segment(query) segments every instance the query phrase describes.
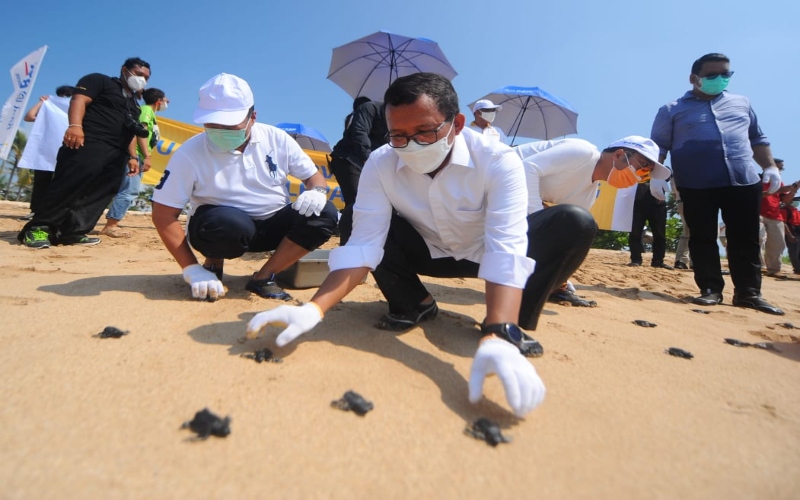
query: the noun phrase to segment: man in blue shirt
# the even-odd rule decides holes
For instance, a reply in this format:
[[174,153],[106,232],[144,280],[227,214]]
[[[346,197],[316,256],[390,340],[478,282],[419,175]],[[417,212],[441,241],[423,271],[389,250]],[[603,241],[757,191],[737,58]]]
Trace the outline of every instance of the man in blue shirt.
[[[769,193],[775,192],[780,187],[781,178],[772,156],[769,142],[759,127],[755,113],[746,97],[729,93],[725,90],[732,75],[729,59],[721,53],[705,54],[693,64],[690,77],[692,89],[680,98],[661,107],[653,123],[651,137],[661,148],[660,163],[670,154],[677,188],[683,203],[684,217],[691,231],[689,246],[694,267],[695,280],[702,294],[692,302],[701,305],[714,305],[722,302],[723,281],[718,247],[716,243],[719,212],[726,226],[728,263],[734,287],[733,305],[751,308],[771,314],[784,315],[783,311],[761,298],[759,223],[762,183],[769,184]],[[754,161],[764,170],[761,179]]]

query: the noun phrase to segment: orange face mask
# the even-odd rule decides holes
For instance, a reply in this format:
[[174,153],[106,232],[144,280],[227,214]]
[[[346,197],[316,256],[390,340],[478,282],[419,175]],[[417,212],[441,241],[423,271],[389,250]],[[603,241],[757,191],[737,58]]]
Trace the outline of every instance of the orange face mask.
[[620,189],[630,187],[637,184],[641,179],[637,174],[635,169],[628,163],[628,167],[621,170],[616,169],[614,161],[612,159],[612,168],[607,181],[610,186]]

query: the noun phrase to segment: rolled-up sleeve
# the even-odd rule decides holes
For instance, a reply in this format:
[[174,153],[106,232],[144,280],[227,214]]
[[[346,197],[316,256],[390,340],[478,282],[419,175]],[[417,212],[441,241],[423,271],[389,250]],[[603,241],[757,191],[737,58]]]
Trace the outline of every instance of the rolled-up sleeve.
[[673,135],[672,126],[672,119],[669,110],[667,106],[662,106],[658,111],[653,123],[651,131],[651,139],[659,146],[661,157],[666,157],[672,146],[672,139]]
[[497,163],[489,172],[484,244],[485,252],[481,258],[478,277],[490,282],[517,288],[524,288],[528,278],[534,270],[535,261],[527,256],[528,241],[527,204],[527,190],[524,170],[521,159],[512,150],[508,150],[500,158]]
[[351,236],[346,245],[332,250],[329,259],[329,267],[331,271],[361,267],[368,267],[373,270],[379,265],[383,257],[383,249],[387,236],[392,214],[392,206],[383,188],[377,167],[373,160],[368,160],[361,174],[356,201],[354,205],[353,224],[353,230]]

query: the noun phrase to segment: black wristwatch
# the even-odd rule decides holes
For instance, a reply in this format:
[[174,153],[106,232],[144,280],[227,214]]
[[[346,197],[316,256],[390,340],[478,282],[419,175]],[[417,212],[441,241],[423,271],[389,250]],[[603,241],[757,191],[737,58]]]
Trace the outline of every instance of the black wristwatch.
[[497,324],[481,325],[481,331],[483,335],[487,335],[494,334],[503,339],[508,341],[518,347],[523,356],[536,357],[543,355],[543,347],[539,342],[525,334],[516,324],[512,323],[495,323]]

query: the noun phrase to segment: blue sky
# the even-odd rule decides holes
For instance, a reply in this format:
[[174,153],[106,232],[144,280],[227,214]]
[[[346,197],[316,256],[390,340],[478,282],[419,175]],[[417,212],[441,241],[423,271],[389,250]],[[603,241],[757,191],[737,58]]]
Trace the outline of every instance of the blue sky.
[[0,66],[6,73],[0,80],[0,99],[5,100],[13,90],[7,70],[22,57],[44,44],[49,46],[33,95],[51,94],[59,84],[73,84],[82,76],[95,71],[115,76],[126,57],[138,56],[152,63],[151,85],[165,90],[172,101],[164,116],[190,123],[200,84],[219,72],[234,73],[248,80],[254,91],[259,122],[298,122],[319,129],[333,145],[341,136],[343,117],[351,110],[352,98],[327,78],[332,48],[379,30],[436,40],[459,74],[453,81],[465,113],[472,117],[465,105],[494,90],[507,85],[538,86],[568,101],[579,113],[577,135],[601,147],[628,134],[648,135],[658,107],[688,91],[691,62],[706,52],[722,52],[730,56],[735,74],[728,89],[749,97],[776,156],[786,160],[785,182],[800,180],[800,153],[796,148],[800,100],[794,98],[792,84],[800,80],[800,38],[797,34],[798,4],[790,1],[666,2],[607,0],[602,2],[567,0],[545,4],[531,0],[480,1],[476,0],[410,0],[392,3],[362,0],[335,2],[316,0],[229,2],[166,0],[157,4],[88,0],[78,4],[45,0],[4,9]]

